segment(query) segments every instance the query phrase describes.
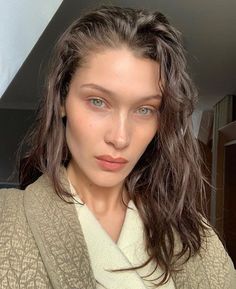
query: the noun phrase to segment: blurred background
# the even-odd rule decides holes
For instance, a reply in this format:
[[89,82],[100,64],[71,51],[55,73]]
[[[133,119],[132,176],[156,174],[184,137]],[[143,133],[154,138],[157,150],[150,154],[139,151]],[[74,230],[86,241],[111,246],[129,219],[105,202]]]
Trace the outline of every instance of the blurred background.
[[210,220],[224,239],[230,255],[236,266],[236,19],[235,15],[236,7],[236,0],[204,0],[195,1],[181,0],[177,1],[167,0],[150,0],[146,1],[134,0],[119,1],[65,0],[38,1],[34,0],[15,0],[7,1],[0,0],[1,7],[0,14],[0,153],[0,187],[10,187],[18,185],[16,176],[12,175],[16,165],[15,158],[18,145],[34,120],[36,107],[42,94],[47,65],[51,50],[56,40],[65,28],[84,11],[102,4],[112,4],[127,7],[135,7],[158,10],[166,15],[169,20],[176,28],[182,32],[185,49],[187,49],[188,69],[199,91],[199,101],[193,115],[194,133],[199,142],[206,165],[204,169],[209,181],[214,188],[207,186],[208,212]]

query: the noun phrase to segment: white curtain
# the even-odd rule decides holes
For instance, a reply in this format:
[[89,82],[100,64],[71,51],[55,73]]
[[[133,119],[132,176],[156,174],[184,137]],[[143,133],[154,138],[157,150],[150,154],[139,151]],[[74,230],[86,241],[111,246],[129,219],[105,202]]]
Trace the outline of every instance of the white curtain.
[[0,0],[0,99],[3,94],[35,44],[62,2],[62,0],[6,0]]

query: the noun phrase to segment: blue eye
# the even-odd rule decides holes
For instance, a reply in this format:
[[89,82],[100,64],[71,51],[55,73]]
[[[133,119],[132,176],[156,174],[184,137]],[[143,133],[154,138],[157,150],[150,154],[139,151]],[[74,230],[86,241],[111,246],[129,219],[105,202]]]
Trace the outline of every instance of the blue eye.
[[138,110],[142,112],[140,113],[143,115],[149,115],[151,112],[151,114],[155,112],[155,111],[151,109],[146,107],[143,107]]
[[102,100],[97,98],[92,98],[94,99],[90,99],[90,102],[97,107],[102,107],[102,104],[105,102],[103,101]]

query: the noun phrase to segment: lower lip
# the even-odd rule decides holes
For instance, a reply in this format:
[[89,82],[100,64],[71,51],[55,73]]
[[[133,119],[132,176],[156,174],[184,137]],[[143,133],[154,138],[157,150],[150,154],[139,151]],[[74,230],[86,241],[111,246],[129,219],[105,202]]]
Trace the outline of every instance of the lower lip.
[[121,169],[125,166],[126,163],[119,163],[104,161],[106,160],[97,159],[97,161],[100,167],[106,170],[113,171],[115,171]]

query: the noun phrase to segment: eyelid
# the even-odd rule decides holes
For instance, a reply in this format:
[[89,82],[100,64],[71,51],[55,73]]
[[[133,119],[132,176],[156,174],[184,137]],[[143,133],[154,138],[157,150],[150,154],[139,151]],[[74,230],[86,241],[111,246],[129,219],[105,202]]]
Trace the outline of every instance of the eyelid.
[[154,106],[150,105],[144,105],[139,108],[147,108],[153,110],[157,110],[158,108]]

